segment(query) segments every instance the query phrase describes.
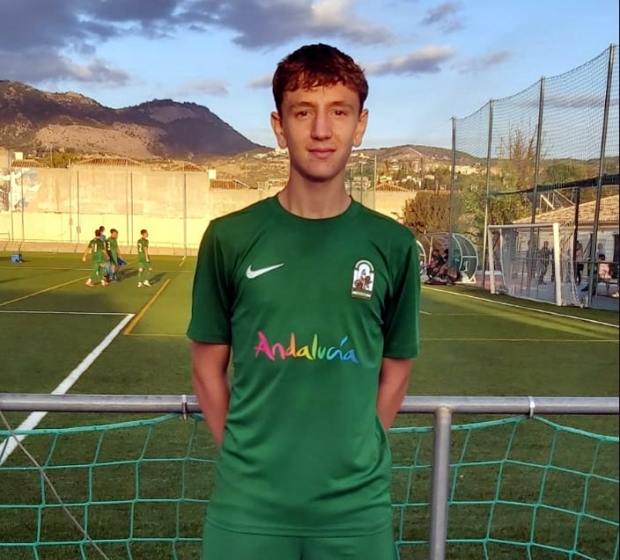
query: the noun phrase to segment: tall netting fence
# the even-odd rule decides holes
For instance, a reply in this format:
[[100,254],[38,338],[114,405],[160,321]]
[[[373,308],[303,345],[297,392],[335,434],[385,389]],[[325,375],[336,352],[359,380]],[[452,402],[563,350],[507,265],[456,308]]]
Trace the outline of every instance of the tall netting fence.
[[[42,468],[38,468],[18,447],[9,455],[3,453],[4,445],[0,439],[0,557],[13,560],[162,559],[186,560],[199,558],[202,524],[214,484],[217,453],[200,416],[190,416],[185,422],[176,414],[95,426],[44,428],[19,432],[24,438],[23,444]],[[447,558],[607,560],[618,557],[618,437],[579,429],[544,418],[523,416],[453,425],[450,464]],[[392,500],[395,537],[400,560],[428,557],[429,497],[433,466],[433,429],[429,426],[393,428],[389,435],[393,458]],[[0,435],[5,442],[18,433],[2,429]],[[84,535],[70,519],[68,513],[86,530]]]
[[[488,104],[466,118],[461,120],[454,132],[458,134],[458,151],[452,159],[463,163],[454,165],[452,186],[450,194],[450,233],[468,236],[477,248],[479,257],[484,254],[484,238],[485,224],[487,219],[484,202],[486,197],[488,176],[487,169],[487,162],[489,150],[488,144],[490,120],[489,104]],[[450,260],[452,265],[457,257],[458,248],[452,235],[449,251]]]
[[[451,209],[451,227],[457,232],[465,222],[481,251],[486,253],[486,228],[491,225],[558,224],[563,241],[562,260],[568,268],[560,276],[574,278],[574,296],[563,300],[561,304],[606,307],[618,305],[599,296],[606,295],[616,297],[618,276],[618,173],[619,163],[618,56],[616,44],[592,60],[564,74],[540,80],[516,95],[491,101],[470,116],[453,120],[453,155],[455,163],[451,190],[454,202]],[[489,286],[489,263],[485,256],[477,281],[485,287]],[[603,262],[607,277],[599,271]]]

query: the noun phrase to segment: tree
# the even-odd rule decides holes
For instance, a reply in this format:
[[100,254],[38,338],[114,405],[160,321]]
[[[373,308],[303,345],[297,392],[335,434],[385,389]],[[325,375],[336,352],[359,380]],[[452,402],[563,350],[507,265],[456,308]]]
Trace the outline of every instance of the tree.
[[415,197],[406,201],[403,211],[403,223],[412,229],[416,234],[421,235],[426,233],[441,232],[447,232],[450,228],[450,198],[449,193],[443,192],[436,193],[429,191],[421,191],[416,193]]

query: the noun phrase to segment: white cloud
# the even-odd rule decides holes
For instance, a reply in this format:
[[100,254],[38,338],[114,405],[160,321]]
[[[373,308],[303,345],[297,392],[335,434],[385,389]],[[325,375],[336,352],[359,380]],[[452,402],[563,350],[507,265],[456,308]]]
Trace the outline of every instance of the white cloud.
[[513,54],[505,50],[488,53],[488,54],[478,57],[465,58],[455,64],[455,67],[462,73],[472,73],[476,74],[485,71],[494,66],[500,65],[506,62],[512,58]]
[[455,53],[451,47],[443,46],[427,46],[403,56],[394,56],[379,64],[370,64],[366,65],[366,73],[374,75],[400,75],[404,74],[408,75],[437,73],[441,71],[441,65],[448,60],[454,57]]
[[426,16],[421,23],[427,26],[436,25],[443,31],[447,33],[456,31],[464,27],[463,21],[459,13],[462,8],[460,2],[447,1],[432,8],[428,11]]
[[272,87],[272,81],[273,77],[272,74],[267,74],[262,76],[261,76],[254,79],[250,82],[249,87],[255,89],[264,89]]
[[227,96],[229,92],[227,85],[224,81],[209,79],[202,79],[198,80],[187,81],[180,85],[176,92],[176,96],[181,97],[187,97],[199,94],[222,97]]

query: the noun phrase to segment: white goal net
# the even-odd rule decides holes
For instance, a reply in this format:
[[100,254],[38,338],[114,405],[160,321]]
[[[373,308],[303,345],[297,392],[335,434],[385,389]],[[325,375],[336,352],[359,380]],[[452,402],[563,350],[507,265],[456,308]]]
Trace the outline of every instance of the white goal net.
[[506,294],[511,296],[560,305],[582,305],[577,287],[575,283],[573,243],[574,228],[562,227],[558,223],[532,224],[492,225],[488,227],[488,240],[490,284],[491,293]]

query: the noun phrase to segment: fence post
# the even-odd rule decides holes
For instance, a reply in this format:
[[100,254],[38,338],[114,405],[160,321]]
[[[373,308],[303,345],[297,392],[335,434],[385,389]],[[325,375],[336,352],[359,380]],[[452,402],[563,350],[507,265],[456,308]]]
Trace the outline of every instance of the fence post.
[[536,145],[535,160],[534,181],[532,197],[532,206],[531,223],[534,224],[536,219],[536,212],[538,192],[539,173],[542,137],[544,102],[545,86],[545,77],[541,77],[540,82],[539,105],[537,131]]
[[[452,156],[450,180],[449,209],[449,240],[448,244],[449,250],[449,259],[448,263],[450,266],[454,259],[453,241],[455,202],[455,178],[456,156],[456,117],[452,117]],[[432,251],[432,244],[431,246],[431,253]]]
[[602,192],[603,176],[605,169],[604,165],[611,95],[615,49],[615,44],[609,46],[608,67],[602,131],[598,174],[597,183],[597,188],[592,237],[590,251],[590,264],[588,272],[589,280],[589,291],[587,299],[587,306],[591,306],[591,298],[596,296],[596,287],[594,284],[594,279],[597,274],[598,262],[597,252],[599,220]]
[[76,219],[77,223],[76,227],[77,241],[78,246],[80,243],[81,230],[80,207],[80,173],[79,168],[76,171]]
[[429,560],[445,560],[448,517],[448,495],[450,476],[450,446],[452,413],[448,407],[440,407],[435,410],[433,463],[430,513],[429,550]]
[[22,168],[21,176],[19,176],[21,188],[21,194],[22,200],[21,204],[22,222],[22,243],[19,248],[19,254],[21,255],[24,248],[24,244],[26,241],[26,201],[24,198],[24,168]]
[[126,254],[130,254],[129,250],[131,247],[130,240],[131,231],[129,213],[130,215],[130,203],[129,184],[129,180],[130,180],[127,162],[125,162],[125,201],[126,235],[125,239],[127,240],[126,242],[129,246]]
[[185,166],[183,163],[183,234],[184,252],[184,256],[187,257],[187,203],[187,184],[186,177]]
[[131,248],[128,254],[133,254],[134,244],[134,206],[133,183],[133,173],[131,170],[129,173],[130,203],[130,244]]
[[13,243],[15,241],[14,212],[14,205],[13,203],[14,195],[13,191],[14,179],[12,163],[12,151],[7,149],[7,160],[9,180],[8,191],[8,205],[10,213],[10,239]]
[[482,288],[485,289],[486,285],[486,274],[485,274],[487,262],[487,231],[489,215],[490,193],[490,180],[491,164],[492,148],[493,126],[493,101],[492,98],[489,102],[489,123],[487,153],[486,178],[486,182],[485,209],[483,230],[482,235],[483,239],[482,262]]

